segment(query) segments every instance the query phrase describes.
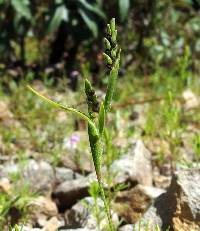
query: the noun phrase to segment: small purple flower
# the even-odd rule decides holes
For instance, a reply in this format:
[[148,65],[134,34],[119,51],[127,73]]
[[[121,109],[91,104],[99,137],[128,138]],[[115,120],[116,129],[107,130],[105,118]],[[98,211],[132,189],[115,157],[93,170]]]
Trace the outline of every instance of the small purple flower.
[[63,148],[74,149],[78,148],[77,147],[77,145],[80,141],[80,136],[75,134],[71,135],[69,138],[65,138],[63,144]]
[[75,134],[76,135],[72,135],[70,138],[70,140],[72,144],[77,144],[80,140],[80,136]]
[[77,71],[75,70],[70,73],[72,77],[76,77],[79,76],[80,73]]

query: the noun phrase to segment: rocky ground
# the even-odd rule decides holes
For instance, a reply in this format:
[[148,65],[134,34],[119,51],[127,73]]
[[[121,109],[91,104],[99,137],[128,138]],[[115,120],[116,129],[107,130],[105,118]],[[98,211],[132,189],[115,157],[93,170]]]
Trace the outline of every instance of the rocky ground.
[[[111,165],[111,171],[116,172],[112,187],[121,183],[128,183],[129,187],[122,191],[117,193],[116,198],[112,205],[113,211],[113,219],[117,225],[122,218],[122,222],[119,229],[121,231],[128,231],[140,225],[142,231],[148,226],[150,230],[155,230],[157,225],[163,230],[167,230],[168,227],[175,231],[186,230],[200,231],[200,168],[182,169],[175,171],[172,178],[161,176],[164,188],[160,188],[153,186],[159,177],[155,175],[151,163],[151,154],[145,147],[141,140],[137,140],[132,146],[128,153],[123,155]],[[39,196],[31,200],[28,205],[29,217],[23,230],[32,231],[41,230],[45,231],[68,230],[97,230],[97,220],[89,206],[94,206],[94,199],[89,195],[88,190],[91,182],[95,180],[95,175],[92,171],[86,177],[66,167],[57,167],[53,168],[50,164],[44,161],[36,162],[32,158],[25,167],[23,173],[23,179],[30,185],[30,190],[39,192]],[[0,190],[8,192],[12,187],[9,181],[9,175],[17,172],[20,167],[16,164],[12,163],[2,166],[0,173]],[[101,199],[97,199],[98,206],[102,213],[103,205]],[[100,220],[99,227],[103,228],[106,222],[105,217]],[[16,213],[12,216],[17,216],[17,210]],[[40,228],[30,228],[32,227],[42,227]],[[85,203],[90,205],[86,207]]]
[[[24,112],[16,114],[10,108],[12,104],[3,99],[0,103],[0,120],[3,128],[0,138],[0,184],[0,200],[4,209],[0,209],[2,217],[12,224],[24,224],[23,231],[73,231],[90,231],[106,230],[107,221],[105,215],[103,203],[97,196],[99,190],[95,191],[96,178],[89,150],[86,146],[81,147],[81,154],[74,156],[74,148],[79,141],[86,139],[85,128],[81,121],[78,121],[79,130],[67,140],[61,132],[64,122],[69,118],[61,112],[56,112],[57,123],[61,124],[56,131],[60,136],[48,137],[46,133],[54,134],[55,131],[48,128],[48,132],[42,130],[42,125],[37,122],[38,117],[33,117],[34,124],[37,134],[30,133],[27,125],[22,122],[26,120],[30,121],[31,115],[24,116]],[[199,131],[193,124],[189,124],[181,136],[182,141],[178,148],[184,160],[188,160],[186,165],[170,159],[171,151],[177,149],[170,149],[169,141],[155,137],[145,138],[141,134],[127,139],[119,132],[112,141],[116,147],[125,146],[117,157],[110,163],[109,167],[104,164],[103,170],[105,178],[104,185],[111,202],[113,220],[119,231],[130,231],[134,230],[143,231],[167,230],[182,231],[200,231],[200,167],[198,161],[194,160],[194,152],[191,148],[189,140],[191,127],[193,132]],[[68,149],[70,153],[62,155],[54,162],[46,156],[42,156],[42,151],[50,150],[54,147],[52,140],[61,138],[64,150]],[[181,99],[185,101],[182,106],[183,110],[188,110],[199,107],[199,100],[193,93],[185,91]],[[137,106],[134,113],[138,115],[127,122],[139,127],[144,127],[144,118],[143,107]],[[165,153],[165,160],[160,164],[155,153],[160,153],[162,148]],[[44,121],[49,117],[45,107],[41,114]],[[120,125],[124,130],[128,129],[123,119],[118,119]],[[25,150],[26,155],[21,157],[20,150]],[[43,142],[43,135],[48,140],[47,144]],[[8,155],[11,151],[19,155]],[[34,110],[35,116],[40,112]]]

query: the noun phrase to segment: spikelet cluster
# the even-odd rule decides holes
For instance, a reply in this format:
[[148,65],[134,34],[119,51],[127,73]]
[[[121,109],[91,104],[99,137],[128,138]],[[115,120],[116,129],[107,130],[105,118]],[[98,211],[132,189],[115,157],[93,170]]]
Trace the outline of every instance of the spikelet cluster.
[[105,38],[104,39],[104,43],[105,51],[103,54],[103,56],[107,66],[110,70],[114,67],[116,62],[119,60],[120,54],[120,49],[118,48],[117,41],[117,32],[115,23],[115,19],[113,18],[110,23],[111,24],[107,24],[107,34]]

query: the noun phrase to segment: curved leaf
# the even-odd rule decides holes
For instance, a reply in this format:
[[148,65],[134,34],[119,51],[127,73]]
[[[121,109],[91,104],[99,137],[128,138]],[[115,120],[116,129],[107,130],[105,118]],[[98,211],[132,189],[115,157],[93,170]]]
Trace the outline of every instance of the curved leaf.
[[106,94],[105,99],[104,105],[106,114],[110,109],[112,100],[115,88],[116,82],[118,76],[120,61],[120,54],[121,50],[120,49],[117,60],[116,59],[115,64],[110,72],[109,80],[108,82]]
[[93,21],[95,20],[93,20],[88,16],[84,10],[80,9],[79,8],[79,12],[82,18],[89,29],[92,33],[95,38],[97,37],[98,33],[98,29],[97,24]]
[[102,10],[101,10],[99,6],[101,5],[98,3],[96,5],[89,3],[85,0],[77,0],[78,2],[82,4],[82,6],[83,6],[88,10],[105,19],[106,17]]
[[99,134],[102,135],[104,130],[105,122],[105,111],[103,102],[102,101],[100,108],[98,120],[99,124]]
[[29,0],[11,0],[11,3],[14,8],[21,16],[25,17],[25,18],[30,20],[31,18],[31,13],[29,5],[30,4]]
[[59,26],[63,19],[63,21],[68,21],[68,10],[65,5],[59,5],[61,6],[57,7],[54,13],[53,18],[52,18],[48,27],[47,32],[50,33],[54,32]]
[[122,22],[124,22],[128,15],[129,10],[130,6],[130,0],[119,0],[119,8],[120,18]]
[[57,108],[59,108],[65,111],[70,112],[71,112],[77,115],[88,122],[92,128],[97,132],[95,133],[98,133],[96,128],[94,124],[90,118],[86,115],[78,110],[70,107],[67,107],[59,103],[53,101],[42,95],[31,87],[32,86],[27,86],[29,90],[30,90],[35,94],[45,101],[52,105],[53,106]]

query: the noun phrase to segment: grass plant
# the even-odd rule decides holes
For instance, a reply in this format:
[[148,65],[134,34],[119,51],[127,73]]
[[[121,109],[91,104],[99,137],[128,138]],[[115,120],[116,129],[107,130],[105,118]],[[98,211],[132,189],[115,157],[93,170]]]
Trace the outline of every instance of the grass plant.
[[85,91],[88,108],[88,112],[87,114],[78,110],[74,108],[65,106],[59,103],[53,101],[47,98],[29,86],[29,89],[38,96],[53,106],[61,109],[67,112],[71,112],[76,115],[87,121],[88,127],[88,134],[89,140],[93,161],[95,168],[97,178],[100,192],[102,198],[104,202],[105,211],[108,219],[109,229],[111,231],[116,230],[112,221],[110,207],[105,196],[104,188],[102,178],[102,172],[101,170],[102,166],[103,142],[104,128],[107,114],[111,108],[111,104],[114,92],[120,64],[120,55],[121,51],[117,43],[117,32],[115,22],[113,18],[107,26],[107,35],[104,39],[105,51],[103,54],[104,59],[109,71],[109,77],[105,99],[100,103],[98,102],[96,94],[94,89],[91,83],[88,79],[85,79]]

